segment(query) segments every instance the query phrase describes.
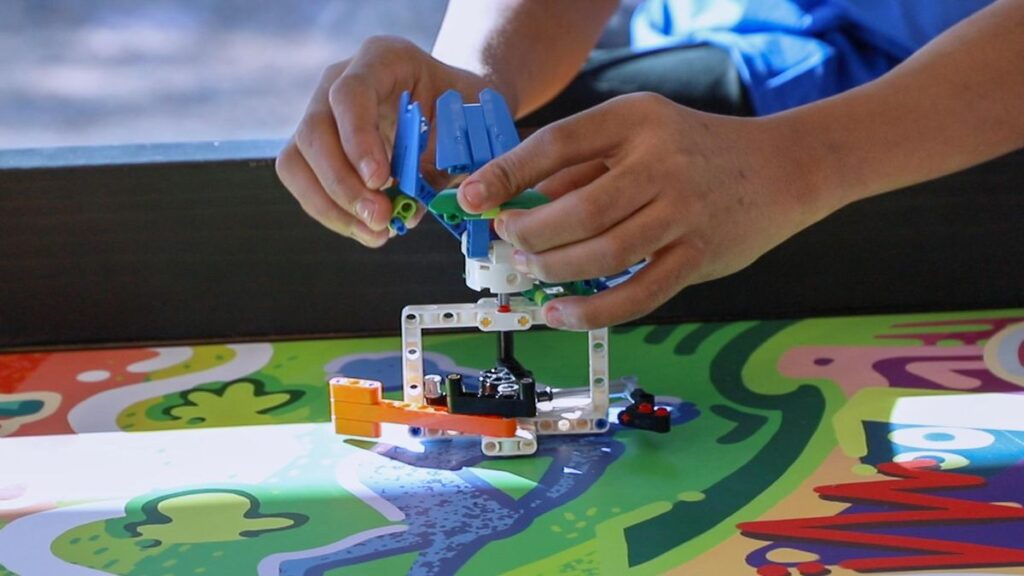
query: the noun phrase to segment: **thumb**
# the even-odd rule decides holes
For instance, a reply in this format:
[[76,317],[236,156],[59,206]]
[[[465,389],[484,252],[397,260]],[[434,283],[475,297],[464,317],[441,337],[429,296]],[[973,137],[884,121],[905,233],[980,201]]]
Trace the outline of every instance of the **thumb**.
[[[480,213],[497,207],[516,196],[527,188],[570,166],[593,159],[605,151],[612,141],[603,130],[593,129],[596,116],[589,111],[562,120],[537,131],[512,150],[486,164],[471,175],[460,186],[458,192],[458,202],[463,209],[471,213]],[[581,136],[588,132],[592,133],[587,139]]]

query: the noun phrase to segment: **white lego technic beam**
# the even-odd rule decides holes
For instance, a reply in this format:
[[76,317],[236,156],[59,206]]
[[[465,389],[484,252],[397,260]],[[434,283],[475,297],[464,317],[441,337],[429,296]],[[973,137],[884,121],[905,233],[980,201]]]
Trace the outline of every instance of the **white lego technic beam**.
[[530,455],[535,453],[537,449],[537,436],[535,427],[529,419],[519,419],[516,436],[511,438],[481,437],[481,450],[485,456],[505,457]]
[[[402,335],[403,349],[403,387],[405,402],[424,404],[423,331],[431,329],[460,328],[475,328],[484,332],[507,331],[525,331],[536,325],[545,325],[541,307],[523,297],[510,298],[509,311],[499,311],[496,299],[486,298],[472,304],[428,305],[408,306],[403,311]],[[516,438],[481,438],[481,448],[486,455],[505,456],[531,454],[536,451],[536,435],[583,434],[605,432],[609,426],[607,415],[609,404],[609,345],[607,328],[588,332],[588,382],[589,398],[576,398],[565,401],[555,400],[538,404],[538,413],[536,418],[518,418],[520,432]]]
[[422,330],[454,328],[475,328],[483,332],[512,331],[524,331],[537,324],[544,325],[544,319],[540,308],[523,297],[511,298],[509,312],[499,312],[497,301],[493,299],[482,299],[474,304],[425,305],[407,306],[402,312],[403,372],[403,385],[405,402],[423,403],[423,353]]

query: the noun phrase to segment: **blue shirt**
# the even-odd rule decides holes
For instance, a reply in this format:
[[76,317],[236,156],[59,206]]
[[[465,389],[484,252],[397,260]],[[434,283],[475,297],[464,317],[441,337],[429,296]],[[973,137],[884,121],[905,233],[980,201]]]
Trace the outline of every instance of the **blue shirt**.
[[877,78],[951,26],[989,4],[993,0],[647,0],[634,14],[631,25],[633,47],[642,50],[676,45],[707,44],[719,46],[729,52],[746,87],[755,113],[765,115],[833,95]]

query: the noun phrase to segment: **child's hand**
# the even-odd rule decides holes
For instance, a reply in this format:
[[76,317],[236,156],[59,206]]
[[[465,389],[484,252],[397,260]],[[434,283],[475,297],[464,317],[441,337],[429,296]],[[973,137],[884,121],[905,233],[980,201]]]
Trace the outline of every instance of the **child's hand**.
[[546,305],[545,316],[550,326],[581,330],[621,323],[647,314],[688,285],[724,276],[748,265],[766,251],[833,210],[818,192],[813,160],[794,137],[772,119],[740,119],[699,113],[652,94],[634,94],[616,99],[538,131],[513,150],[479,170],[460,185],[459,200],[464,209],[477,213],[496,206],[533,184],[553,201],[528,211],[503,211],[494,224],[499,235],[516,246],[519,269],[547,282],[561,282],[615,274],[648,257],[650,263],[627,282],[593,296],[559,298]]
[[[380,190],[390,178],[390,159],[399,97],[403,91],[411,91],[413,101],[432,104],[440,94],[451,88],[474,95],[486,86],[482,78],[441,63],[408,41],[400,38],[379,37],[368,40],[352,58],[327,67],[294,135],[279,155],[276,166],[279,177],[309,215],[330,229],[372,247],[379,247],[389,239],[388,225],[392,208],[390,200]],[[433,106],[424,106],[423,113],[429,117]]]

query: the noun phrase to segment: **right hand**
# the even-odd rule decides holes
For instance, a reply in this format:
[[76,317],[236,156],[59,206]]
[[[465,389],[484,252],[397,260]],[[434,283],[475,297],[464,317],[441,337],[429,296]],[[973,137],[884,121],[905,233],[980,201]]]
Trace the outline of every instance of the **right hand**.
[[[389,199],[381,190],[390,178],[390,155],[393,142],[399,98],[403,91],[411,91],[412,100],[422,102],[425,117],[431,119],[434,100],[447,89],[455,89],[467,96],[474,95],[488,85],[481,77],[438,61],[409,41],[392,37],[373,37],[366,41],[352,58],[331,65],[326,68],[297,129],[277,158],[276,167],[278,176],[308,214],[328,228],[370,247],[381,247],[389,238],[388,224],[393,209]],[[438,175],[426,169],[423,174],[431,179]]]

